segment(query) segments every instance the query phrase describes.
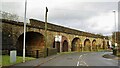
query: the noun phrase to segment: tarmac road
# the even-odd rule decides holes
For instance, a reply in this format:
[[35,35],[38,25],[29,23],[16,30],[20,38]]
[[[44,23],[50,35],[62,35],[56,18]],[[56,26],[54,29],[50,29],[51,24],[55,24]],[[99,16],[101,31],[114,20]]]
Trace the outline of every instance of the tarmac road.
[[54,59],[53,59],[50,61],[40,65],[41,66],[118,66],[118,60],[112,59],[107,59],[102,57],[103,54],[107,53],[107,54],[111,52],[83,52],[77,53],[79,52],[75,53],[69,53],[65,54],[67,53],[61,55],[58,57]]

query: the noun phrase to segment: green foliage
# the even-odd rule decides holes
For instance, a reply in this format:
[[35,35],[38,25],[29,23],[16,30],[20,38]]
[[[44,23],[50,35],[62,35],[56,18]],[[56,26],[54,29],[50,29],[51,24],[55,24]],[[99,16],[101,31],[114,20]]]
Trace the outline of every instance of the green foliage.
[[[6,55],[2,55],[2,66],[7,66],[19,63],[21,63],[23,58],[21,56],[17,56],[16,61],[15,63],[10,63],[10,56]],[[26,61],[36,59],[31,57],[26,57],[25,59]]]

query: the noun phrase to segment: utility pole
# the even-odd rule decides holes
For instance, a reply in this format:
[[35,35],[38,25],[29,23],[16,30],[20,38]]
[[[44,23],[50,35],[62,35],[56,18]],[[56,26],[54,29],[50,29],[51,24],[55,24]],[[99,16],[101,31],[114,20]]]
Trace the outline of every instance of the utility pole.
[[116,12],[117,11],[113,10],[114,16],[115,28],[115,44],[116,42]]
[[45,45],[44,50],[45,48],[44,52],[45,50],[44,54],[44,57],[46,57],[47,51],[47,16],[48,8],[46,6],[45,18]]
[[26,16],[27,4],[27,0],[25,0],[25,7],[24,20],[24,34],[23,47],[23,62],[25,62],[25,44],[26,40],[25,42],[26,34]]
[[117,47],[116,34],[116,12],[117,11],[113,10],[114,16],[115,28],[115,38],[114,45],[115,43],[114,47],[115,47],[113,50],[113,55],[117,55]]

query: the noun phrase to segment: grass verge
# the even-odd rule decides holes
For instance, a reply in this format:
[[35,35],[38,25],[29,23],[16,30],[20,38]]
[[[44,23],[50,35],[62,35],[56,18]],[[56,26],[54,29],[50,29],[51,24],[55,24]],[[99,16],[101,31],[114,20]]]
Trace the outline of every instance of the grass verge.
[[[2,55],[2,66],[8,66],[13,65],[19,63],[21,63],[23,59],[23,57],[21,56],[17,56],[16,58],[16,62],[12,63],[10,63],[10,56],[8,55]],[[27,61],[35,59],[36,58],[29,57],[25,57],[26,62]]]

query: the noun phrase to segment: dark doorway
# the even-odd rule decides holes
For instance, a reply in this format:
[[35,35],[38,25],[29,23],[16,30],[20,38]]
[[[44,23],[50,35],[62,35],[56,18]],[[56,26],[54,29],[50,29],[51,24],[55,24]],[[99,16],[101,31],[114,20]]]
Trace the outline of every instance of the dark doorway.
[[68,52],[68,44],[67,40],[64,40],[62,47],[62,52]]
[[105,40],[103,40],[103,49],[105,49]]
[[54,40],[53,47],[54,48],[58,49],[57,50],[57,52],[60,52],[60,42],[55,42]]

